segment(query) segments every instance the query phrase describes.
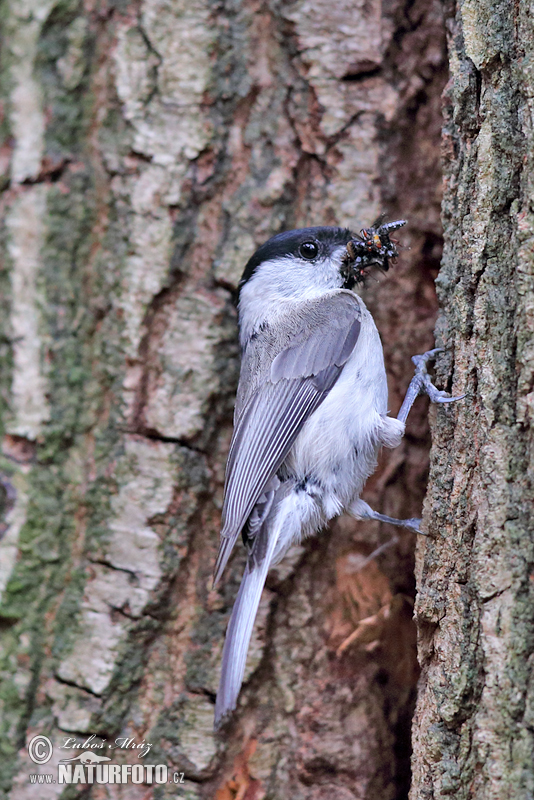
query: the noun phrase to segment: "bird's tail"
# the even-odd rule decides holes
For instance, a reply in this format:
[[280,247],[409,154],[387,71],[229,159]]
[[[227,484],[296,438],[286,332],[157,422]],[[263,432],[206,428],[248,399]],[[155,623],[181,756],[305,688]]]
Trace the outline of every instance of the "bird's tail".
[[[248,649],[261,596],[267,575],[286,515],[282,512],[283,502],[274,519],[265,522],[264,532],[268,537],[264,554],[259,563],[254,563],[254,558],[249,558],[235,602],[226,635],[222,658],[222,668],[215,709],[215,729],[219,728],[225,716],[235,708],[244,675]],[[269,522],[274,521],[272,528]]]

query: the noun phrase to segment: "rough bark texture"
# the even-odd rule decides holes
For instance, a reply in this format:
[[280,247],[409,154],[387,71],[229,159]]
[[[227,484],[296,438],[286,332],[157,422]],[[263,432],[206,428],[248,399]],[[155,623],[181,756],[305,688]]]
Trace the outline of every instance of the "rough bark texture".
[[441,376],[455,392],[467,392],[466,398],[453,409],[440,410],[435,419],[429,490],[425,506],[425,524],[432,538],[419,543],[417,572],[418,592],[416,607],[422,672],[414,732],[412,800],[442,797],[526,800],[534,796],[534,529],[533,525],[534,301],[534,218],[532,202],[534,183],[534,146],[533,127],[534,65],[532,7],[527,4],[465,1],[447,9],[451,76],[446,92],[444,225],[446,248],[437,286],[442,308],[438,323],[438,342],[448,349]]
[[[1,10],[3,44],[0,79],[4,99],[0,156],[3,218],[1,373],[3,537],[0,542],[1,706],[0,789],[9,800],[79,796],[73,787],[28,785],[28,773],[55,771],[65,737],[130,737],[152,743],[151,761],[186,773],[181,787],[99,786],[84,789],[84,798],[287,798],[391,800],[407,796],[410,728],[417,672],[412,614],[413,536],[405,533],[385,555],[357,571],[363,557],[394,531],[344,520],[293,554],[268,581],[236,721],[223,738],[211,733],[223,635],[244,561],[238,555],[217,592],[210,587],[218,540],[223,476],[238,367],[233,292],[247,257],[270,234],[300,225],[337,223],[358,229],[383,211],[409,219],[400,264],[363,293],[383,335],[395,413],[411,376],[410,355],[430,347],[437,306],[433,284],[440,258],[439,98],[446,79],[443,26],[440,2],[326,1],[172,0],[4,0]],[[456,301],[458,335],[466,335],[475,298],[497,312],[499,328],[484,327],[485,361],[494,371],[470,389],[498,420],[477,447],[500,465],[494,500],[478,525],[496,531],[488,541],[511,575],[526,575],[522,559],[512,566],[512,540],[521,555],[519,510],[498,528],[508,508],[520,508],[507,490],[509,458],[527,443],[514,425],[516,402],[498,389],[515,378],[510,348],[501,367],[491,345],[499,335],[511,349],[526,274],[514,273],[515,260],[473,261],[473,279]],[[384,457],[365,495],[377,509],[398,516],[418,515],[426,487],[428,440],[425,405],[421,400],[409,422],[409,435],[399,450]],[[509,208],[521,181],[515,147],[523,124],[503,99],[502,126],[514,120],[499,159],[516,159],[498,209]],[[498,217],[489,199],[486,212],[471,223],[487,229],[497,255],[516,229],[511,216]],[[523,647],[527,594],[514,606],[515,582],[507,608],[507,641]],[[435,461],[434,492],[471,466],[446,449]],[[55,744],[53,760],[39,768],[29,760],[24,743],[40,732]],[[446,413],[436,435],[446,445],[456,413],[464,414],[464,428],[475,437],[470,404]],[[484,638],[466,621],[465,634],[476,631],[466,668],[477,686]],[[474,381],[476,358],[467,339],[455,354]],[[476,596],[459,594],[457,612],[461,616]],[[136,752],[120,751],[113,761],[136,762]],[[447,276],[459,268],[449,247]],[[435,619],[426,609],[425,584],[418,614]],[[488,596],[505,586],[502,570]],[[492,132],[486,132],[485,148],[493,153]],[[440,593],[441,610],[454,596]],[[429,542],[427,556],[446,539]],[[516,709],[508,695],[495,701]]]

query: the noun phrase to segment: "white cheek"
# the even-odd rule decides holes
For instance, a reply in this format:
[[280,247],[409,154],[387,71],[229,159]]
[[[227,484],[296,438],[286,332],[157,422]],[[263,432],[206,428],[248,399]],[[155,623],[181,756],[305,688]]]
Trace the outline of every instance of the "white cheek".
[[310,300],[319,297],[332,290],[341,288],[342,280],[340,273],[341,256],[345,248],[338,248],[330,258],[315,262],[298,259],[281,258],[262,263],[241,290],[239,312],[242,345],[247,341],[253,330],[266,320],[270,321],[280,313],[290,302]]

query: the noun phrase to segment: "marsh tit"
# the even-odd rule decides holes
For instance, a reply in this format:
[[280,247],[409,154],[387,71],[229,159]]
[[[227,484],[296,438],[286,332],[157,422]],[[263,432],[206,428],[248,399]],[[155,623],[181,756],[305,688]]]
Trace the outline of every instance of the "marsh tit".
[[268,569],[282,559],[289,547],[325,527],[330,519],[344,512],[358,519],[376,519],[418,530],[419,520],[398,520],[376,513],[359,497],[366,481],[376,468],[379,448],[398,446],[403,436],[407,414],[417,395],[424,389],[436,403],[457,400],[434,388],[426,371],[426,363],[437,351],[415,357],[416,373],[397,419],[388,417],[388,393],[382,346],[375,323],[361,298],[352,290],[373,265],[386,271],[389,261],[398,255],[391,233],[405,224],[403,220],[365,228],[359,236],[346,229],[335,227],[314,227],[280,233],[261,246],[247,263],[239,288],[239,323],[242,360],[234,417],[234,430],[227,463],[221,539],[214,580],[217,584],[240,533],[249,555],[227,631],[215,711],[216,729],[236,705],[244,674],[248,647]]

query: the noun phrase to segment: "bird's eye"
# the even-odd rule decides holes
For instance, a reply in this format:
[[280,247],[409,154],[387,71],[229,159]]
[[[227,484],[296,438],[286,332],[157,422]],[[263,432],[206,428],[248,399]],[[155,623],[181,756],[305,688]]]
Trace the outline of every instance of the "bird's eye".
[[308,260],[312,260],[317,256],[318,252],[318,247],[316,243],[312,241],[301,243],[299,250],[299,255],[303,258]]

